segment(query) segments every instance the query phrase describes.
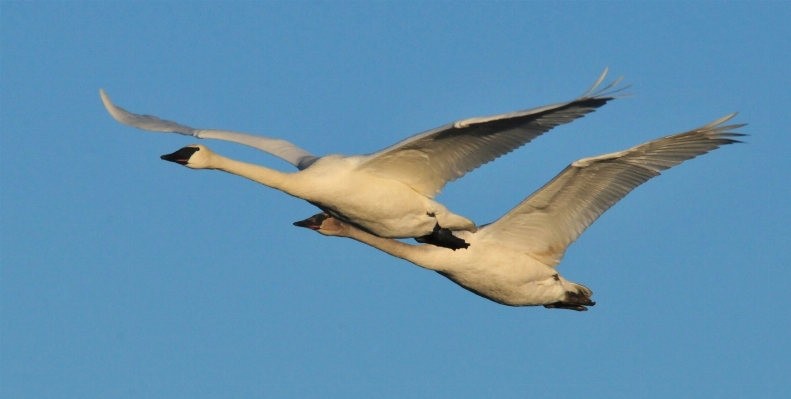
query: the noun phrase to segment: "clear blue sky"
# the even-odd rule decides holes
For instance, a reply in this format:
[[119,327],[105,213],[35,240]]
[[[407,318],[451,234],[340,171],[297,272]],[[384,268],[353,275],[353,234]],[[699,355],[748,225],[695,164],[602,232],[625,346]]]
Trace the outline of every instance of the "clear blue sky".
[[[0,395],[4,398],[390,398],[575,397],[598,398],[791,398],[791,311],[791,190],[789,161],[791,92],[791,2],[597,3],[80,3],[2,2],[0,32],[1,299]],[[613,77],[624,75],[634,97],[616,100],[587,117],[560,128],[449,185],[438,200],[480,224],[495,220],[577,158],[624,149],[651,139],[691,129],[738,110],[748,144],[728,146],[674,168],[637,189],[595,223],[568,252],[559,270],[565,277],[590,287],[598,304],[587,313],[501,306],[478,297],[437,275],[347,239],[330,238],[290,225],[318,211],[312,205],[240,178],[214,171],[192,171],[158,158],[196,140],[180,136],[144,132],[118,124],[104,111],[97,92],[101,86],[123,107],[200,127],[236,130],[286,139],[318,155],[371,153],[408,136],[462,118],[505,112],[568,100],[584,92],[608,65]],[[291,171],[287,163],[239,145],[203,140],[204,144],[227,156]]]

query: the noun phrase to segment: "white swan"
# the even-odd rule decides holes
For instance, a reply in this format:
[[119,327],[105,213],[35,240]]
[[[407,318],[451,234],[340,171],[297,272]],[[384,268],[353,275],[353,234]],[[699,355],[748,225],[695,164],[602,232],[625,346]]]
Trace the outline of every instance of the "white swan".
[[250,146],[284,159],[298,168],[299,172],[287,174],[260,166],[243,163],[219,156],[200,145],[191,145],[161,158],[196,169],[216,169],[239,175],[311,202],[330,214],[380,237],[404,238],[415,237],[420,241],[453,248],[465,248],[466,244],[451,234],[451,230],[476,231],[475,223],[465,218],[454,214],[432,199],[449,182],[486,163],[519,147],[555,127],[581,117],[613,99],[614,91],[606,92],[618,83],[620,79],[594,93],[607,74],[606,69],[593,87],[581,97],[569,102],[500,115],[461,120],[411,137],[374,154],[355,156],[330,155],[318,158],[286,141],[227,131],[195,129],[152,116],[132,114],[114,105],[104,91],[100,90],[102,100],[109,113],[120,123],[150,131],[171,132],[202,138],[226,140]]
[[740,142],[732,138],[744,135],[730,132],[745,125],[721,126],[732,114],[695,130],[651,141],[628,150],[576,161],[543,187],[494,223],[480,227],[476,233],[462,232],[453,233],[470,244],[468,249],[455,251],[428,245],[410,245],[394,240],[377,237],[355,228],[325,214],[319,214],[294,225],[311,228],[325,235],[350,237],[422,267],[438,272],[469,291],[499,303],[514,306],[529,306],[542,305],[548,308],[561,308],[582,311],[595,304],[590,298],[592,293],[588,288],[565,279],[555,270],[568,246],[603,213],[635,188],[664,170],[724,145]]

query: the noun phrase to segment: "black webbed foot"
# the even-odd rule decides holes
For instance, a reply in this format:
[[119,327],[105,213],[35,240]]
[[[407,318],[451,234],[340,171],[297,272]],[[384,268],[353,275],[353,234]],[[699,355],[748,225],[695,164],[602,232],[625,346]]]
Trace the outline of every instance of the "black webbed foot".
[[417,242],[429,244],[454,250],[459,249],[465,249],[469,247],[469,244],[462,239],[457,237],[452,234],[451,230],[443,228],[436,224],[431,234],[425,236],[414,238]]
[[544,305],[545,308],[564,309],[579,311],[587,311],[588,309],[587,307],[582,305],[576,304],[570,304],[562,302],[557,302],[552,304]]
[[550,308],[565,309],[579,311],[586,311],[589,309],[584,305],[590,306],[594,306],[596,303],[590,299],[588,295],[577,293],[571,292],[567,292],[565,300],[546,305],[543,306],[546,308]]

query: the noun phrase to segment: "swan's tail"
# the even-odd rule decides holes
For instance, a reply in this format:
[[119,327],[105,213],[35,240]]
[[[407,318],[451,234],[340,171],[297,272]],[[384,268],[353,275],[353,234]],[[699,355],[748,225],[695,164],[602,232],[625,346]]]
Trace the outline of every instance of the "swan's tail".
[[586,306],[594,306],[595,302],[590,299],[593,294],[591,290],[584,286],[579,284],[568,282],[573,287],[566,291],[565,297],[563,300],[543,306],[546,308],[566,309],[580,311],[586,311],[588,310]]

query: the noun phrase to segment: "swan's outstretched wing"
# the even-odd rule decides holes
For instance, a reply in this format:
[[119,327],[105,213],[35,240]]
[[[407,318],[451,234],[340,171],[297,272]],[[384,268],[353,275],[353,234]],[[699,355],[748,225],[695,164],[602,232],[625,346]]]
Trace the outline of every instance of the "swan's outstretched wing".
[[476,168],[516,149],[558,125],[568,123],[602,106],[614,98],[612,91],[606,92],[618,83],[620,78],[600,91],[594,92],[607,74],[606,69],[594,86],[582,96],[570,102],[550,105],[533,109],[487,117],[471,118],[452,123],[411,137],[383,150],[365,157],[358,167],[374,173],[382,177],[402,181],[417,191],[429,197],[433,197],[440,192],[447,182],[457,179]]
[[480,239],[498,243],[528,254],[552,266],[559,263],[567,247],[602,214],[636,187],[667,169],[727,144],[738,143],[733,137],[745,136],[731,131],[745,125],[720,126],[736,114],[732,114],[703,127],[687,132],[654,140],[624,151],[579,160],[573,163],[547,184],[497,221],[479,229],[477,235]]
[[103,103],[107,110],[114,119],[123,124],[145,130],[157,132],[169,132],[192,136],[198,138],[216,139],[238,143],[258,149],[283,159],[292,164],[301,170],[306,168],[319,158],[286,141],[242,133],[210,129],[196,129],[149,115],[133,114],[113,104],[109,97],[104,90],[100,88],[100,95]]

